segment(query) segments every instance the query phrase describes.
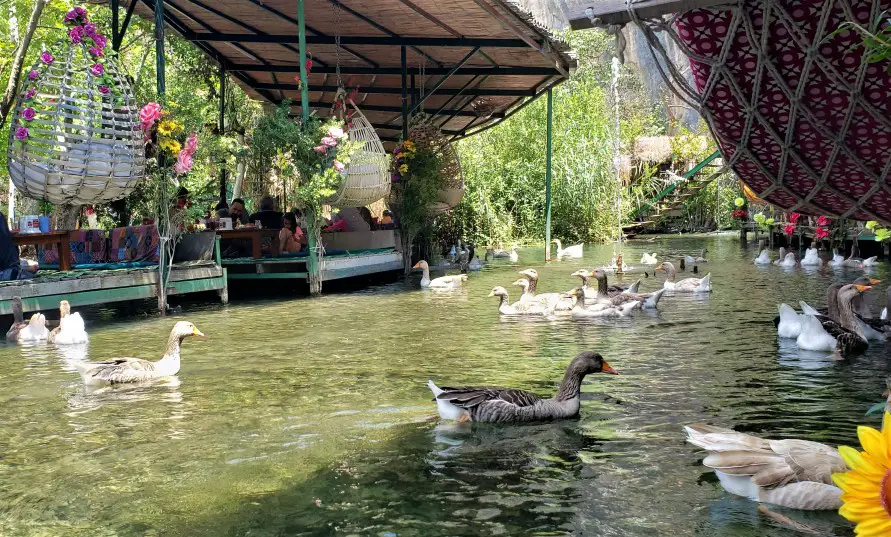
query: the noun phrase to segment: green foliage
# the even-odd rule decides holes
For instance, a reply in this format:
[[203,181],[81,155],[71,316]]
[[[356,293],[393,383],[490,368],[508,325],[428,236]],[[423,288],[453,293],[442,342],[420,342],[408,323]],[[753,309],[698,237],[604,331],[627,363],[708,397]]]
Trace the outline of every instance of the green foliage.
[[398,218],[406,246],[410,245],[414,239],[429,222],[432,216],[431,205],[437,202],[439,192],[445,187],[445,180],[441,171],[445,165],[442,153],[427,143],[416,143],[409,139],[400,146],[393,161],[393,173],[401,178],[391,186],[393,190],[391,206]]

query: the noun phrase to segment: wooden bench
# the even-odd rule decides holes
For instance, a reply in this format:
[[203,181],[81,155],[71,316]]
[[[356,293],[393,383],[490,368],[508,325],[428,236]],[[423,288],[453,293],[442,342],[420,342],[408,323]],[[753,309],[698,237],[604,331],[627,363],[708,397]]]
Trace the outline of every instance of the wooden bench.
[[69,238],[71,233],[67,231],[51,231],[44,233],[17,233],[12,235],[14,244],[19,247],[27,245],[44,246],[58,245],[59,259],[59,266],[61,271],[66,271],[71,270],[71,258]]

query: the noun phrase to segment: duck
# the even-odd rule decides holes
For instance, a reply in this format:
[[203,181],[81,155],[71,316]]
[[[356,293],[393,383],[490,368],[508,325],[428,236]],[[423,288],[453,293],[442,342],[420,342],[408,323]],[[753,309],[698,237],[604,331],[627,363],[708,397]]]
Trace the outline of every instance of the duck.
[[753,260],[754,265],[767,265],[772,264],[769,255],[769,249],[762,249],[758,257]]
[[158,361],[154,362],[138,358],[125,357],[99,362],[73,362],[86,385],[99,385],[140,382],[175,375],[180,371],[181,349],[182,342],[186,337],[196,336],[203,337],[204,335],[194,324],[188,321],[179,321],[174,326],[169,336],[167,346],[163,357]]
[[578,417],[580,410],[581,381],[589,374],[602,373],[617,375],[617,371],[607,363],[599,353],[591,351],[585,351],[576,356],[570,363],[558,390],[554,397],[545,400],[533,393],[521,390],[492,386],[456,387],[438,387],[432,380],[428,380],[428,386],[434,396],[441,419],[462,422],[520,423],[573,418]]
[[422,260],[413,266],[413,269],[419,269],[423,271],[421,283],[421,288],[442,289],[449,289],[461,287],[467,280],[467,275],[465,274],[443,276],[430,280],[429,267],[425,260]]
[[615,305],[610,302],[596,302],[592,305],[587,305],[583,299],[583,292],[581,288],[576,288],[567,294],[572,304],[571,314],[574,319],[579,319],[609,317],[625,317],[631,314],[631,312],[637,309],[641,309],[642,303],[638,300],[626,301]]
[[655,268],[658,270],[664,270],[667,274],[667,278],[662,286],[668,290],[672,290],[678,292],[711,292],[710,273],[703,278],[687,278],[676,282],[676,270],[671,262],[664,262]]
[[509,261],[512,263],[518,263],[519,261],[519,256],[517,250],[518,246],[516,244],[514,245],[513,245],[511,250],[508,256]]
[[82,344],[88,342],[88,336],[85,330],[85,323],[79,312],[70,313],[70,303],[66,300],[60,301],[60,317],[59,326],[50,331],[47,338],[48,343],[54,343],[57,345],[65,345]]
[[18,334],[16,341],[21,342],[32,342],[43,341],[47,339],[49,331],[46,326],[46,319],[44,315],[40,313],[34,313],[30,318],[27,326],[21,329]]
[[596,301],[618,306],[626,302],[635,301],[640,302],[641,309],[655,309],[665,290],[664,288],[654,293],[642,293],[624,291],[618,295],[610,296],[607,281],[607,274],[598,268],[594,273],[594,278],[598,281],[598,285]]
[[552,242],[556,244],[557,248],[557,258],[583,258],[583,244],[578,244],[570,246],[564,249],[559,239],[553,239]]
[[778,259],[773,262],[774,265],[781,265],[785,259],[787,252],[785,247],[780,247],[779,250],[779,255]]
[[[598,293],[604,293],[603,287],[605,286],[605,294],[611,297],[626,292],[633,293],[637,293],[642,280],[637,280],[633,285],[629,286],[618,284],[609,285],[605,278],[603,281],[598,280]],[[585,293],[585,297],[589,299],[595,299],[597,295],[592,296],[588,293],[590,280],[595,274],[586,269],[581,269],[572,273],[571,276],[579,277],[582,281],[582,288]]]
[[837,303],[838,307],[838,321],[825,316],[805,315],[801,322],[801,332],[796,340],[799,348],[803,350],[820,351],[835,351],[842,357],[865,351],[869,345],[867,340],[856,320],[852,303],[855,297],[869,290],[871,286],[849,284],[842,287],[838,293]]
[[657,255],[655,252],[652,254],[644,253],[641,259],[641,264],[646,265],[658,265]]
[[546,303],[550,305],[554,305],[556,311],[570,311],[572,306],[565,298],[565,296],[559,293],[547,293],[537,294],[537,286],[539,275],[535,269],[526,269],[518,273],[527,279],[529,283],[527,291],[530,298],[536,301]]
[[519,302],[511,304],[507,290],[500,286],[493,288],[488,297],[496,296],[500,298],[499,306],[498,310],[501,315],[546,315],[549,313],[548,309],[545,305],[536,303],[523,303]]
[[6,337],[7,341],[14,342],[18,341],[21,331],[29,326],[29,322],[24,321],[23,312],[23,305],[21,297],[15,296],[12,300],[13,323],[7,332]]
[[480,259],[475,253],[475,249],[471,246],[469,250],[470,250],[469,255],[470,260],[467,267],[469,271],[477,272],[481,270],[483,266],[483,263]]
[[796,260],[795,254],[790,252],[789,254],[788,252],[780,265],[785,268],[794,268],[798,264]]
[[816,248],[808,248],[806,251],[805,257],[801,260],[800,265],[803,266],[818,266],[818,267],[823,265],[823,260],[819,258],[818,251]]
[[838,510],[842,505],[841,490],[832,483],[832,472],[846,472],[848,468],[836,449],[820,443],[796,439],[769,440],[723,428],[702,424],[694,424],[685,427],[688,442],[707,451],[708,455],[703,461],[703,465],[714,470],[722,486],[727,492],[756,501],[793,509],[808,510]]

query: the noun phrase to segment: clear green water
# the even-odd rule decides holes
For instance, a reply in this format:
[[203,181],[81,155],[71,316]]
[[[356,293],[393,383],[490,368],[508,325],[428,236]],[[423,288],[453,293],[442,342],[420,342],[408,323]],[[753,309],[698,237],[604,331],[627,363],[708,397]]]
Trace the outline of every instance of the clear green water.
[[[864,417],[867,407],[880,400],[888,370],[885,347],[846,363],[833,363],[778,344],[772,322],[777,302],[803,298],[818,304],[828,283],[852,278],[851,273],[758,268],[734,238],[688,238],[631,243],[627,257],[635,265],[644,250],[670,255],[696,252],[707,243],[715,291],[709,297],[664,297],[659,314],[583,323],[569,320],[500,319],[487,293],[495,285],[510,285],[520,267],[493,264],[471,278],[467,288],[447,295],[421,291],[414,280],[347,294],[191,307],[174,318],[128,317],[101,311],[88,314],[90,360],[123,355],[159,357],[173,320],[187,318],[207,334],[207,340],[187,340],[178,381],[88,394],[67,360],[80,358],[77,352],[59,353],[53,347],[0,345],[0,535],[132,536],[493,535],[687,536],[756,537],[791,534],[759,514],[754,503],[722,493],[714,477],[699,464],[703,454],[683,441],[682,424],[706,421],[764,435],[854,444],[856,423],[878,424],[878,416]],[[584,386],[581,419],[537,425],[456,427],[437,423],[426,379],[452,384],[500,384],[551,394],[570,359],[582,349],[598,349],[623,375],[590,377]],[[607,262],[611,247],[586,247],[586,260],[542,265],[542,250],[521,251],[521,265],[540,269],[540,291],[565,291],[575,284],[569,272]],[[852,536],[850,526],[836,514],[785,513],[830,535]],[[646,291],[661,285],[652,277],[643,282]],[[888,277],[885,265],[872,271],[878,277]]]

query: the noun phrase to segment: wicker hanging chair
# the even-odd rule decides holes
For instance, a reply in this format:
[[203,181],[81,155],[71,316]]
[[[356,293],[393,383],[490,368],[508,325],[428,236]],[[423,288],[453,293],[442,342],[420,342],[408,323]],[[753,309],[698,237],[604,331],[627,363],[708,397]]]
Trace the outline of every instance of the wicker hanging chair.
[[344,103],[352,109],[351,125],[346,132],[350,140],[364,142],[361,148],[354,153],[349,164],[344,172],[345,178],[337,194],[328,200],[329,205],[340,208],[353,207],[364,207],[387,196],[390,192],[391,180],[388,168],[388,158],[381,141],[372,125],[351,99],[346,98]]
[[[39,59],[32,69],[39,76],[27,79],[13,112],[8,148],[8,169],[14,185],[28,197],[63,205],[83,205],[111,201],[127,196],[145,175],[144,140],[138,115],[139,108],[134,101],[128,82],[119,72],[112,57],[103,58],[104,74],[111,77],[117,94],[109,91],[90,70],[96,63],[85,44],[61,44],[55,48],[63,51],[48,63]],[[26,119],[35,112],[32,120]]]
[[443,189],[438,193],[438,202],[431,206],[431,213],[441,213],[447,211],[457,206],[463,197],[464,191],[463,176],[459,158],[456,150],[435,124],[425,122],[409,128],[409,138],[419,147],[428,146],[441,154],[443,165],[442,173],[445,180]]

